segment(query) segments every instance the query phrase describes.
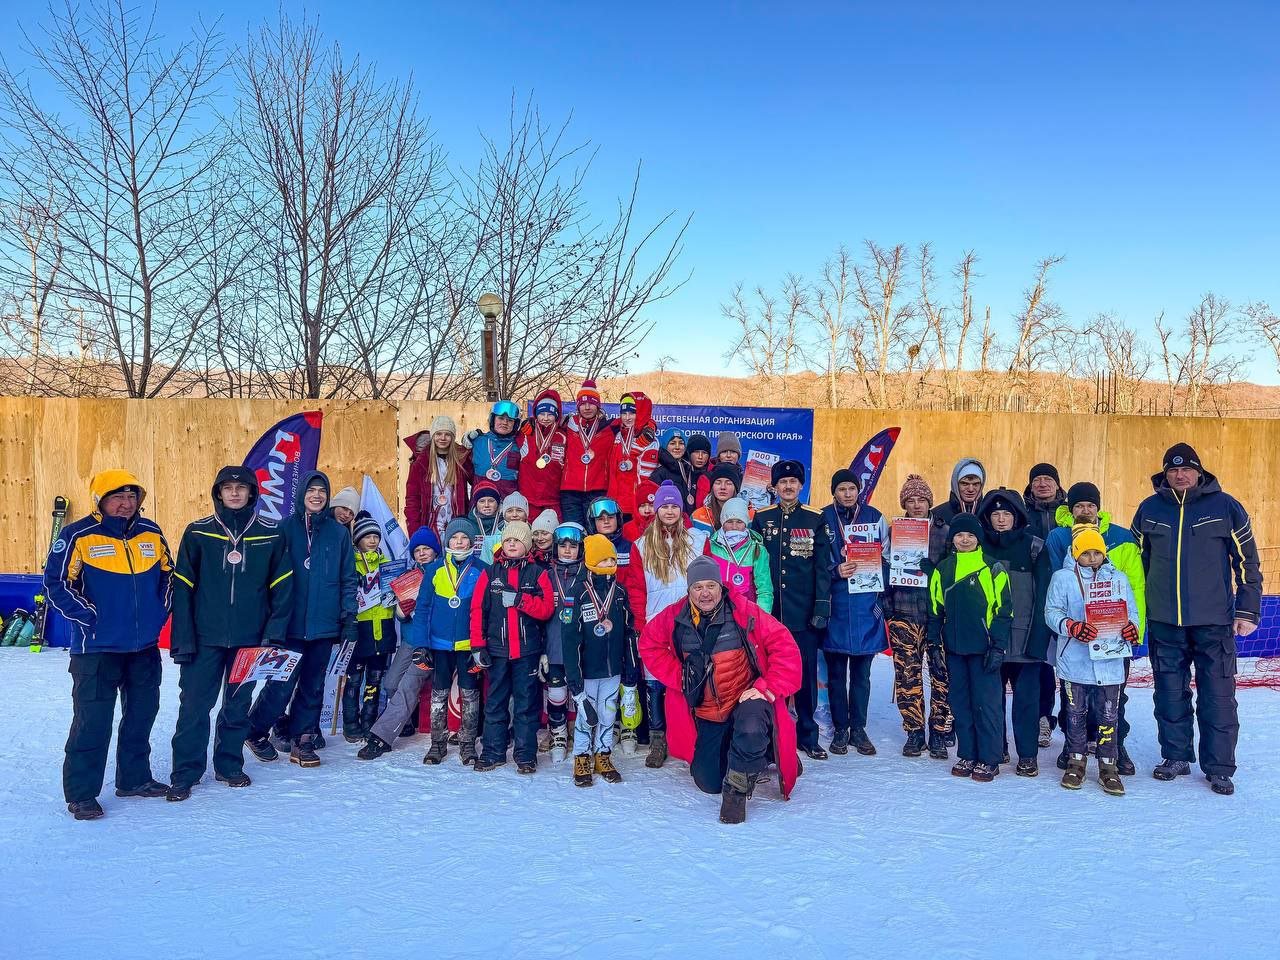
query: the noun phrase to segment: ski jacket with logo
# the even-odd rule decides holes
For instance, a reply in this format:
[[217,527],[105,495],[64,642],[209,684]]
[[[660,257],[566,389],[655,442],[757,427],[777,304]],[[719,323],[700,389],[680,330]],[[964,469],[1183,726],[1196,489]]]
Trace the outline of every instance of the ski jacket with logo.
[[[635,629],[631,618],[625,589],[613,577],[588,572],[577,584],[578,592],[571,609],[574,613],[568,624],[562,624],[563,660],[567,685],[573,696],[583,692],[585,680],[597,680],[621,676],[627,663],[638,659],[634,649]],[[597,610],[595,597],[603,604],[609,596],[611,584],[616,588],[606,610]],[[596,626],[606,624],[604,636],[596,635]],[[588,581],[594,596],[587,588]]]
[[[491,656],[513,659],[542,653],[545,642],[545,623],[554,614],[555,602],[549,574],[546,568],[526,557],[514,560],[498,555],[491,566],[482,571],[475,586],[471,607],[471,650],[487,649]],[[517,595],[516,606],[504,607],[503,592],[515,591]]]
[[[394,625],[395,609],[380,602],[357,613],[358,640],[354,656],[361,657],[390,653],[396,645],[396,635]],[[356,571],[361,581],[361,590],[380,590],[384,594],[390,592],[388,585],[380,582],[376,571],[390,560],[379,551],[365,552],[357,551],[355,555]]]
[[518,432],[519,440],[517,445],[520,457],[518,473],[518,490],[529,500],[531,521],[544,509],[550,508],[559,515],[559,497],[566,461],[568,436],[561,423],[561,399],[557,391],[548,389],[541,392],[535,399],[534,404],[550,399],[556,404],[556,422],[549,428],[543,429],[533,417],[525,421]]
[[[608,489],[610,477],[610,459],[615,439],[616,421],[610,421],[601,410],[591,422],[584,422],[577,413],[563,420],[567,441],[562,489],[574,492],[603,491]],[[583,458],[589,458],[589,462],[584,463]]]
[[961,655],[983,655],[990,647],[1008,650],[1012,617],[1012,608],[1008,575],[992,557],[978,550],[948,554],[934,569],[930,577],[931,616],[928,625],[928,641],[931,646],[942,645],[949,652]]
[[[1045,598],[1053,571],[1044,541],[1034,533],[1023,501],[1009,490],[999,488],[988,492],[979,505],[979,520],[983,526],[984,552],[1003,567],[1009,579],[1011,607],[1010,640],[1005,652],[1008,663],[1043,661],[1048,658],[1049,632],[1044,615]],[[1014,516],[1014,528],[1004,532],[995,532],[989,519],[997,501],[1009,505]]]
[[[1134,598],[1137,616],[1134,622],[1142,639],[1146,636],[1145,574],[1142,555],[1136,541],[1127,528],[1112,522],[1110,513],[1099,510],[1097,526],[1107,548],[1107,560],[1126,577]],[[1046,542],[1046,549],[1049,555],[1050,570],[1054,573],[1064,567],[1075,566],[1070,556],[1072,529],[1076,522],[1067,506],[1063,505],[1057,510],[1056,519],[1058,525],[1050,534]],[[1050,630],[1055,629],[1052,623],[1047,623]]]
[[492,425],[494,418],[490,415],[490,430],[476,438],[471,447],[470,465],[475,481],[486,478],[496,486],[501,500],[517,489],[521,455],[518,425],[509,435],[502,436],[493,431]]
[[425,572],[414,617],[403,639],[412,647],[443,651],[470,651],[471,603],[484,565],[471,554],[460,565],[446,552],[445,556],[429,564]]
[[651,476],[658,464],[658,430],[652,415],[652,401],[643,393],[633,390],[632,395],[636,404],[636,417],[633,431],[629,435],[620,420],[616,421],[612,449],[610,453],[608,495],[616,501],[624,514],[630,516],[635,514],[637,488],[640,481]]

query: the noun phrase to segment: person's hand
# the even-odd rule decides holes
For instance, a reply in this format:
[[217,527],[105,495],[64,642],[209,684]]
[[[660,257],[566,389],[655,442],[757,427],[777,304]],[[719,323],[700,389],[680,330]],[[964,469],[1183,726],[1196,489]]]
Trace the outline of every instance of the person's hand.
[[504,608],[511,608],[516,606],[519,596],[519,592],[512,590],[502,590],[502,601]]
[[818,630],[825,629],[828,623],[828,618],[816,615],[811,618],[810,625],[813,629]]
[[484,431],[478,428],[474,428],[465,434],[459,441],[460,445],[466,449],[471,449],[476,439],[483,435]]
[[550,665],[548,655],[542,654],[539,659],[537,674],[540,681],[546,682],[549,674],[549,669]]
[[1074,639],[1087,643],[1093,641],[1097,636],[1097,630],[1094,625],[1084,621],[1079,621],[1068,619],[1065,621],[1068,635]]
[[1136,645],[1140,642],[1137,628],[1132,622],[1128,622],[1121,631],[1121,638],[1127,643],[1131,645]]
[[743,691],[738,700],[739,704],[752,700],[768,700],[756,687],[752,686]]
[[479,672],[488,669],[492,664],[492,660],[486,649],[480,649],[472,651],[473,672]]
[[1002,667],[1005,657],[1005,651],[999,647],[990,646],[985,654],[983,664],[985,672],[990,673],[998,672]]
[[577,712],[581,714],[586,718],[588,725],[595,727],[599,720],[598,713],[595,706],[587,696],[584,691],[577,693],[573,698]]
[[927,653],[931,675],[935,677],[945,676],[946,668],[945,654],[941,644],[929,644],[927,647]]
[[1239,617],[1235,617],[1233,631],[1235,636],[1240,637],[1247,637],[1254,633],[1258,628],[1258,624],[1252,621]]
[[853,576],[856,570],[856,564],[851,561],[842,562],[838,567],[838,573],[840,577],[848,579]]
[[411,656],[411,663],[419,669],[424,671],[432,669],[433,665],[431,651],[427,648],[415,648]]

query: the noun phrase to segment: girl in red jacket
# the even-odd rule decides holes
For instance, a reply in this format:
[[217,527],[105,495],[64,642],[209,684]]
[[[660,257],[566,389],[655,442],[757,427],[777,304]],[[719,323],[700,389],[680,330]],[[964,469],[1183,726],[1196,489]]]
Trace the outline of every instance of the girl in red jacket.
[[636,493],[637,499],[635,516],[623,526],[623,535],[634,543],[639,540],[655,516],[654,499],[659,486],[647,477],[638,484]]
[[534,400],[534,417],[520,426],[518,446],[520,457],[517,482],[518,490],[527,497],[530,505],[530,516],[535,517],[550,508],[559,519],[561,489],[566,456],[567,434],[560,424],[562,414],[560,396],[556,391],[548,389],[541,392]]
[[441,414],[432,421],[430,431],[421,431],[403,440],[413,452],[406,486],[405,514],[409,537],[424,525],[434,529],[438,537],[443,537],[444,530],[452,519],[466,516],[469,507],[468,498],[472,476],[466,450],[455,442],[456,426],[452,418]]

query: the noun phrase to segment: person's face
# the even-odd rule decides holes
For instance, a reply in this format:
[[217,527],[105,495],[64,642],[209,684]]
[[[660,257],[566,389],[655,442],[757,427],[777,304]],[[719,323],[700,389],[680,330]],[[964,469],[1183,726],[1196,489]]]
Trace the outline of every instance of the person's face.
[[657,513],[658,521],[665,526],[675,526],[679,524],[681,519],[682,513],[681,509],[678,505],[670,504],[665,504],[657,509]]
[[674,458],[679,459],[684,455],[686,447],[685,441],[678,437],[674,437],[667,443],[667,450]]
[[495,516],[497,512],[499,504],[497,500],[491,497],[482,497],[476,503],[475,508],[476,512],[479,516],[487,518]]
[[1165,472],[1166,480],[1171,489],[1179,492],[1183,492],[1192,488],[1198,483],[1199,472],[1196,468],[1188,466],[1172,467]]
[[551,427],[555,424],[557,419],[554,413],[549,411],[545,411],[536,414],[535,418],[538,424],[545,429]]
[[470,537],[466,534],[462,532],[455,532],[450,538],[447,546],[452,551],[459,553],[472,550],[472,542]]
[[1080,501],[1071,510],[1072,516],[1075,521],[1083,523],[1096,524],[1098,520],[1099,509],[1097,505],[1084,501]]
[[733,464],[735,465],[740,462],[740,455],[738,451],[724,451],[719,455],[718,460],[723,463]]
[[736,493],[736,489],[732,480],[722,477],[716,479],[712,485],[712,494],[716,500],[723,502],[733,497]]
[[436,556],[435,552],[429,545],[421,544],[414,548],[413,558],[416,563],[423,564],[427,564],[433,561]]
[[689,594],[691,602],[703,613],[710,613],[720,604],[722,595],[722,586],[718,581],[710,580],[702,580],[689,585]]
[[710,460],[710,454],[704,450],[699,450],[690,454],[689,458],[692,465],[696,468],[704,468]]
[[512,559],[518,559],[526,555],[527,549],[523,541],[512,538],[502,541],[502,551],[505,557]]
[[219,494],[222,504],[229,509],[236,510],[247,506],[250,498],[250,489],[248,485],[239,481],[230,481],[220,485]]
[[634,428],[636,420],[636,412],[633,410],[626,410],[621,412],[620,419],[623,425],[629,430]]
[[595,518],[595,531],[606,536],[616,533],[618,529],[619,518],[616,514],[606,513]]
[[991,512],[990,517],[990,521],[993,529],[997,532],[1006,532],[1013,529],[1014,521],[1014,516],[1012,512],[998,509]]
[[358,547],[362,552],[371,553],[377,550],[380,543],[380,538],[378,534],[370,533],[360,538]]
[[328,494],[325,488],[319,485],[312,485],[306,489],[303,500],[304,506],[309,513],[318,513],[324,509],[328,502]]
[[978,548],[978,539],[974,534],[967,532],[959,532],[954,535],[953,542],[955,548],[957,552],[970,552]]
[[510,435],[515,427],[515,421],[510,417],[503,415],[499,415],[494,418],[494,432],[501,436]]
[[518,507],[511,507],[505,510],[503,516],[504,521],[508,523],[513,522],[528,522],[527,512],[523,509]]
[[730,532],[740,531],[744,531],[748,528],[745,522],[736,518],[725,520],[722,524],[723,529]]
[[793,502],[797,500],[803,483],[797,478],[793,477],[784,477],[779,480],[775,487],[780,500],[787,503]]
[[905,514],[908,518],[923,518],[927,517],[929,509],[928,501],[924,497],[915,496],[905,498],[903,502],[903,507]]
[[646,500],[638,505],[637,510],[638,515],[645,518],[653,517],[655,509],[652,503]]
[[129,490],[127,491],[116,491],[103,498],[99,503],[99,509],[104,516],[127,519],[133,517],[138,511],[139,499],[136,492]]
[[958,490],[961,501],[968,504],[972,504],[978,500],[982,489],[982,483],[981,479],[975,476],[964,476],[957,482]]
[[439,431],[432,435],[432,439],[437,452],[443,455],[448,453],[454,442],[454,435],[448,431]]
[[1059,487],[1058,483],[1050,476],[1046,475],[1039,475],[1031,481],[1031,488],[1034,498],[1041,500],[1048,500],[1052,498],[1057,494]]
[[851,482],[846,481],[837,485],[834,494],[835,500],[837,504],[843,507],[850,508],[856,503],[859,491],[857,485]]
[[596,564],[596,572],[603,574],[610,575],[615,574],[617,569],[617,559],[611,557],[602,560]]
[[342,525],[350,525],[355,515],[349,508],[342,506],[336,506],[333,511],[335,519]]
[[580,552],[580,545],[577,541],[569,540],[561,540],[556,547],[557,556],[560,561],[564,563],[573,563],[578,561]]
[[593,400],[584,399],[577,402],[577,410],[580,417],[585,420],[589,420],[594,419],[599,411],[599,407]]
[[539,549],[545,551],[551,547],[553,540],[553,532],[539,529],[532,532],[532,538],[535,546]]
[[1088,568],[1096,570],[1105,562],[1106,558],[1104,553],[1095,549],[1091,549],[1083,552],[1078,559],[1079,564]]

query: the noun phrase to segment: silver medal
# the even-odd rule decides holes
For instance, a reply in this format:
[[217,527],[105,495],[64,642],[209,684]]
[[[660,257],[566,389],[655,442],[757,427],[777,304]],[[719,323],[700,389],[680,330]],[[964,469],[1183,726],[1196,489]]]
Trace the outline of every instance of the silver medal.
[[581,462],[585,465],[589,465],[592,461],[593,457],[593,453],[588,452],[581,455]]
[[452,608],[456,609],[461,606],[461,601],[459,597],[455,596],[448,599],[448,605]]
[[228,553],[226,558],[229,563],[233,565],[239,565],[243,559],[243,556],[240,551],[234,549]]

